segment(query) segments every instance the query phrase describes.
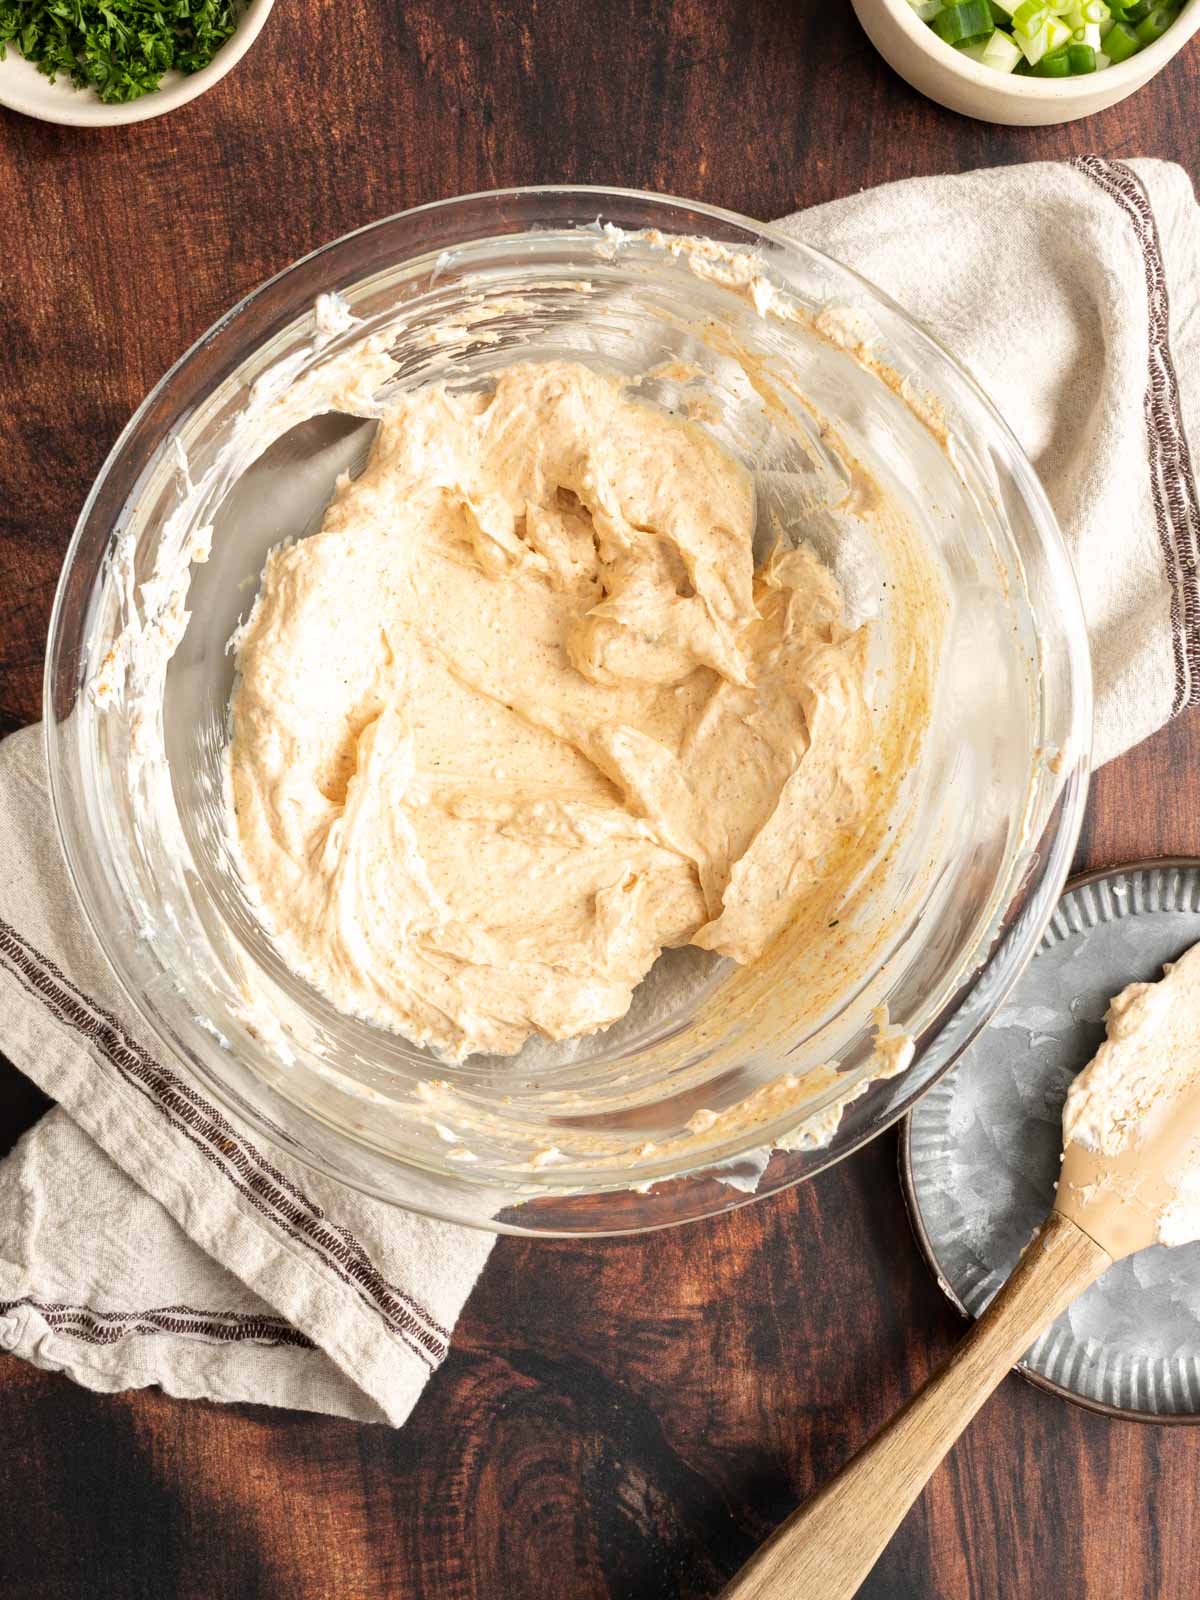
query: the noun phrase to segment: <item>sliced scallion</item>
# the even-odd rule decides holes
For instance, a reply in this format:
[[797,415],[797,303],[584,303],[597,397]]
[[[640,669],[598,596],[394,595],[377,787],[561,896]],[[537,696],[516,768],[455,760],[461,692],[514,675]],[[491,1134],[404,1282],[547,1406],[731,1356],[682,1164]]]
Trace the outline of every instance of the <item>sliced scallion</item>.
[[1071,29],[1056,16],[1048,15],[1037,30],[1031,33],[1014,30],[1014,36],[1029,63],[1034,66],[1046,55],[1055,53],[1065,48],[1071,39]]
[[959,3],[947,5],[932,19],[932,27],[946,43],[953,44],[989,36],[994,26],[988,0],[959,0]]
[[1164,34],[1177,15],[1174,8],[1160,4],[1143,19],[1137,23],[1135,30],[1138,38],[1143,45],[1153,43]]
[[1127,60],[1164,35],[1186,4],[1200,5],[1200,0],[907,0],[915,15],[937,32],[941,39],[972,59],[998,71],[1052,78],[1090,74]]
[[997,28],[987,40],[974,42],[958,47],[963,54],[981,64],[1002,72],[1012,72],[1023,58],[1020,49],[1009,35]]
[[1128,21],[1115,22],[1103,35],[1102,41],[1104,50],[1114,65],[1130,58],[1140,50],[1141,45],[1134,28]]

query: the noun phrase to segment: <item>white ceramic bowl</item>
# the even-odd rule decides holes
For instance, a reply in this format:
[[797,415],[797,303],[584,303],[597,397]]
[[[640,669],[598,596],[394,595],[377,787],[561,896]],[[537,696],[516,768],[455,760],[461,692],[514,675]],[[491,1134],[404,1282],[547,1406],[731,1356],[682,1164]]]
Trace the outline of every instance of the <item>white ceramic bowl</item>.
[[182,106],[210,89],[236,65],[258,36],[274,4],[274,0],[250,0],[232,37],[219,49],[209,64],[195,74],[167,73],[156,90],[128,103],[104,104],[91,88],[78,89],[62,74],[53,82],[9,45],[6,58],[0,64],[0,104],[37,119],[69,126],[98,127],[133,123],[162,115]]
[[981,120],[1015,126],[1039,126],[1077,120],[1119,103],[1153,77],[1190,41],[1200,27],[1200,0],[1192,0],[1163,36],[1129,60],[1089,75],[1064,80],[1009,75],[978,64],[945,42],[916,15],[907,0],[852,0],[856,14],[873,44],[899,75],[928,98],[964,115]]

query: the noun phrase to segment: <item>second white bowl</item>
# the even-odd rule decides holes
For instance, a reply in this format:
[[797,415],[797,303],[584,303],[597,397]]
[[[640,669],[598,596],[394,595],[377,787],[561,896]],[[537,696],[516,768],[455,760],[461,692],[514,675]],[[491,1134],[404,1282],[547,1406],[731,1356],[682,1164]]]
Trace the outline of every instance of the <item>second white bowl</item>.
[[1090,75],[1060,80],[1011,75],[980,65],[946,43],[916,15],[907,0],[851,0],[868,37],[893,69],[922,94],[947,108],[973,118],[1006,125],[1033,126],[1056,124],[1086,117],[1120,102],[1145,84],[1189,42],[1200,27],[1200,0],[1193,0],[1162,37],[1129,60]]
[[104,103],[93,90],[76,88],[64,73],[52,81],[10,45],[5,59],[0,64],[0,104],[26,115],[47,122],[76,127],[101,127],[133,123],[163,115],[195,99],[219,82],[249,50],[270,14],[275,0],[249,0],[233,34],[217,51],[210,62],[195,73],[166,72],[159,88],[129,102]]

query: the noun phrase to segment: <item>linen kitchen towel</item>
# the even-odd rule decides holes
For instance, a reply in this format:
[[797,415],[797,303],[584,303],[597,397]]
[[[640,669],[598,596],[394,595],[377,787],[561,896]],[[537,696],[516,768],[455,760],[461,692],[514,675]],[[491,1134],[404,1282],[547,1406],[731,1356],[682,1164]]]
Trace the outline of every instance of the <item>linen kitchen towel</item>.
[[401,1424],[446,1354],[453,1325],[493,1243],[492,1235],[428,1220],[372,1201],[291,1162],[256,1136],[234,1128],[197,1088],[149,1050],[88,927],[67,875],[50,810],[42,728],[31,726],[0,745],[0,1051],[58,1103],[0,1165],[0,1346],[102,1391],[157,1384],[173,1395],[260,1402]]
[[[157,1383],[172,1394],[270,1403],[400,1424],[445,1354],[457,1315],[491,1248],[488,1236],[398,1213],[294,1165],[260,1138],[233,1127],[202,1093],[142,1041],[73,896],[51,821],[40,729],[24,729],[0,747],[0,1050],[59,1103],[0,1166],[0,1346],[101,1390]],[[1200,510],[1185,424],[1200,417],[1200,216],[1186,174],[1164,162],[1085,159],[899,183],[788,218],[781,226],[861,270],[914,313],[977,374],[1039,468],[1074,556],[1087,615],[1097,683],[1096,759],[1108,759],[1200,699]]]
[[1009,423],[1041,477],[1071,550],[1089,628],[1096,690],[1094,761],[1099,765],[1148,735],[1184,707],[1200,703],[1200,503],[1187,430],[1200,431],[1200,214],[1188,175],[1176,164],[1152,160],[1121,162],[1087,157],[895,183],[789,217],[780,228],[853,267],[896,299],[966,365]]

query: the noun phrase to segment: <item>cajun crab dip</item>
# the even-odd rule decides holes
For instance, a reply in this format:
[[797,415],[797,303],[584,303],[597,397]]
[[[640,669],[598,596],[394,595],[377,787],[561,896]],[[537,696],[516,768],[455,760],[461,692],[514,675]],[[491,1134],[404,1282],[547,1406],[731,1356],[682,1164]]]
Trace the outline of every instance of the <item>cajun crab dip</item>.
[[1133,982],[1112,999],[1105,1017],[1107,1039],[1070,1087],[1064,1108],[1064,1162],[1056,1206],[1111,1249],[1114,1245],[1126,1252],[1158,1243],[1173,1246],[1200,1239],[1200,945],[1193,945],[1177,962],[1167,965],[1159,982]]
[[643,401],[626,381],[568,361],[508,367],[489,389],[469,393],[430,383],[388,403],[363,472],[341,480],[318,533],[270,553],[254,607],[238,637],[229,770],[240,867],[283,959],[337,1007],[394,1030],[454,1061],[472,1052],[515,1053],[534,1032],[556,1040],[595,1032],[626,1014],[635,988],[664,948],[690,944],[752,964],[894,800],[896,781],[880,732],[870,700],[867,625],[847,626],[838,584],[810,545],[775,543],[755,570],[755,491],[750,473],[699,424]]

